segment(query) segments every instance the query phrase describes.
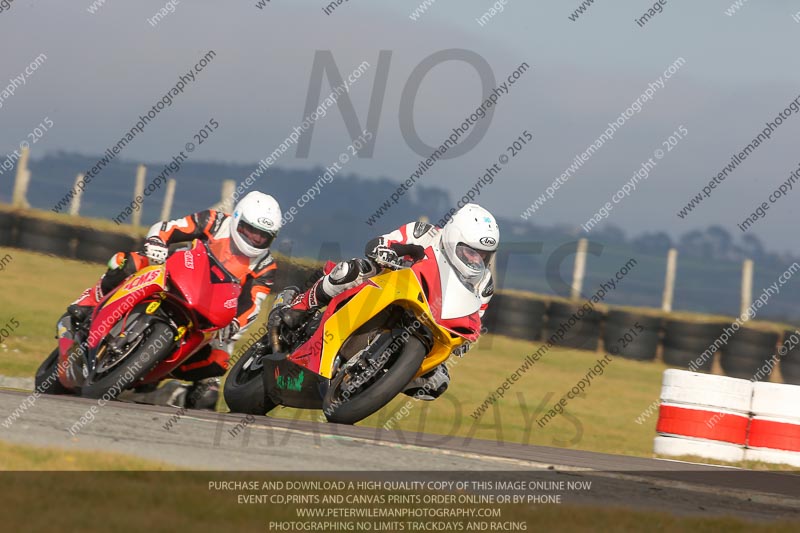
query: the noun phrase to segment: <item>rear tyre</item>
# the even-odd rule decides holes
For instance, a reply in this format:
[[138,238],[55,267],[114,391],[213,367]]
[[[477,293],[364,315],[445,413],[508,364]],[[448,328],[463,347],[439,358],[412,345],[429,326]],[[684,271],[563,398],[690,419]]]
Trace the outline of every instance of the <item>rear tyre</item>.
[[272,353],[271,347],[254,344],[239,358],[231,369],[226,378],[223,391],[225,401],[231,412],[259,415],[263,415],[275,408],[276,404],[266,398],[263,375],[263,364],[255,362],[260,355]]
[[45,360],[36,371],[35,378],[35,390],[41,394],[50,394],[54,395],[65,394],[69,394],[72,392],[62,385],[58,378],[58,372],[57,374],[59,351],[57,347]]
[[114,399],[123,391],[130,388],[173,351],[174,331],[168,324],[156,321],[149,325],[149,330],[136,348],[116,367],[111,369],[100,377],[94,376],[80,389],[82,397]]
[[[365,389],[345,399],[343,395],[343,383],[347,372],[343,370],[339,371],[331,382],[330,386],[323,400],[323,409],[328,422],[344,424],[353,424],[373,414],[392,400],[411,381],[418,370],[427,352],[421,341],[414,337],[409,337],[394,362],[389,361],[383,368],[387,371]],[[387,332],[380,335],[372,345],[380,346],[386,343],[387,338],[391,342],[392,332]]]

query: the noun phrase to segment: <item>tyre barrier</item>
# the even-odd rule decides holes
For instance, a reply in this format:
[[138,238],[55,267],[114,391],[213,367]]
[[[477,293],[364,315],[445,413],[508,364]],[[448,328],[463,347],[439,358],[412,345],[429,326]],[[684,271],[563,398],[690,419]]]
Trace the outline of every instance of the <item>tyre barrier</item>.
[[775,333],[742,328],[733,334],[721,354],[720,363],[726,375],[745,379],[758,381],[767,380],[777,361],[772,358],[776,352],[779,335]]
[[531,341],[540,340],[547,306],[545,301],[507,294],[495,294],[483,318],[482,323],[490,332],[498,334]]
[[786,347],[787,340],[791,342],[791,348],[786,348],[786,353],[781,354],[781,358],[779,363],[781,375],[783,379],[784,383],[796,385],[800,385],[800,333],[793,330],[786,330],[783,336],[783,346]]
[[88,228],[82,227],[77,229],[76,235],[77,239],[75,258],[79,260],[91,262],[106,263],[116,252],[135,250],[140,244],[140,240],[128,235],[108,232],[101,232]]
[[691,368],[692,370],[709,371],[713,363],[713,356],[708,356],[707,351],[721,335],[725,325],[721,323],[694,323],[675,320],[666,320],[664,328],[663,349],[662,356],[665,364],[682,368]]
[[61,224],[39,218],[19,216],[17,227],[17,236],[13,245],[24,249],[61,257],[73,258],[74,243],[77,233],[77,227]]
[[[601,332],[605,350],[615,347],[619,356],[640,360],[653,360],[659,341],[659,331],[663,329],[663,360],[667,365],[707,372],[713,365],[714,343],[730,323],[696,323],[677,320],[667,320],[620,310],[610,310],[602,327],[604,314],[596,310],[584,311],[580,320],[573,318],[583,308],[578,304],[555,301],[548,305],[546,301],[505,293],[496,293],[483,320],[490,332],[526,340],[548,339],[554,335],[554,344],[592,351],[597,351]],[[93,230],[9,212],[0,212],[0,246],[7,246],[86,261],[104,263],[117,251],[135,249],[138,239],[125,234]],[[726,373],[732,377],[767,379],[775,362],[771,358],[778,340],[778,334],[740,328],[722,348],[720,361]],[[322,274],[318,267],[281,260],[283,267],[278,269],[275,285],[278,289],[291,285],[307,288]],[[783,379],[786,383],[800,385],[800,343],[794,342],[782,355],[779,362]],[[624,342],[625,335],[637,321],[645,329],[631,340]],[[786,339],[794,335],[800,340],[800,333],[787,330],[782,338]]]
[[800,386],[760,382],[736,378],[669,369],[664,372],[661,393],[661,402],[654,443],[654,454],[670,456],[690,455],[731,462],[749,460],[800,466]]
[[0,246],[13,246],[14,242],[14,232],[17,226],[18,216],[12,213],[8,213],[0,212]]
[[547,312],[547,323],[545,337],[549,339],[554,335],[554,344],[569,347],[593,351],[597,350],[599,343],[601,324],[603,313],[593,309],[587,311],[579,304],[552,301],[549,306]]
[[[603,330],[603,348],[608,352],[614,351],[613,355],[618,355],[625,358],[643,361],[650,361],[655,359],[658,346],[662,322],[662,318],[656,317],[639,315],[629,312],[617,310],[610,310],[607,315]],[[637,324],[641,327],[641,331],[637,328]]]

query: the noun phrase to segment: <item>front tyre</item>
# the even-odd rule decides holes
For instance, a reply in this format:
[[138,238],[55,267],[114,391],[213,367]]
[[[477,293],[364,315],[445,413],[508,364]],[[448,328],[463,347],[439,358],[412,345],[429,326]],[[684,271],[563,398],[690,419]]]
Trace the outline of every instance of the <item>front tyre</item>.
[[[380,369],[376,379],[365,387],[348,394],[347,378],[351,377],[346,368],[339,371],[333,379],[323,401],[323,409],[328,422],[344,424],[353,424],[376,412],[391,401],[414,377],[427,353],[426,348],[420,340],[414,337],[409,337],[393,357]],[[383,349],[392,342],[391,332],[387,332],[380,335],[373,344]]]
[[173,351],[175,333],[170,326],[162,322],[154,321],[149,326],[138,345],[120,362],[107,371],[99,375],[92,376],[81,389],[81,396],[89,398],[101,398],[114,399],[123,391],[130,388],[150,371]]
[[50,394],[54,395],[65,394],[69,394],[72,392],[62,385],[58,378],[59,349],[57,347],[45,360],[36,371],[35,378],[35,390],[41,394]]
[[231,369],[226,378],[223,392],[225,401],[231,412],[258,415],[264,415],[277,406],[266,398],[263,376],[264,367],[260,360],[261,356],[272,353],[271,347],[257,343],[247,350],[237,361]]

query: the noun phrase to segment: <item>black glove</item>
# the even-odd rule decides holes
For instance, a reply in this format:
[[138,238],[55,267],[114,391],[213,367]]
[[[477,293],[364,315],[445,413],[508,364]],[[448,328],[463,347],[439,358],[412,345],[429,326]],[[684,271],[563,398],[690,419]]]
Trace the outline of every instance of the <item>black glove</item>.
[[396,243],[392,245],[392,249],[396,252],[397,255],[402,257],[407,256],[411,257],[414,262],[421,260],[425,257],[425,249],[423,246],[415,244],[404,244]]

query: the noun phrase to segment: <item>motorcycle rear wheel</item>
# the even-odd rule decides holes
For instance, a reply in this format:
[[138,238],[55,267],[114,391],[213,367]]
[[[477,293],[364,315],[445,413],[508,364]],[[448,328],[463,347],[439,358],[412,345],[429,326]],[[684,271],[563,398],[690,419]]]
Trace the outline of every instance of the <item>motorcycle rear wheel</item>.
[[[426,348],[420,340],[414,337],[409,337],[403,347],[401,352],[387,372],[366,388],[355,395],[342,399],[342,386],[346,371],[339,371],[333,379],[323,401],[323,411],[328,421],[333,423],[348,424],[353,424],[373,414],[390,402],[414,377],[427,353]],[[373,343],[377,346],[381,345],[380,338],[392,334],[388,332],[380,335],[379,339]]]
[[114,399],[123,391],[131,387],[154,368],[159,363],[173,351],[173,340],[175,333],[170,326],[162,322],[154,321],[149,327],[149,331],[132,353],[128,354],[123,361],[98,379],[96,375],[89,379],[81,389],[81,396],[89,398],[97,398]]

